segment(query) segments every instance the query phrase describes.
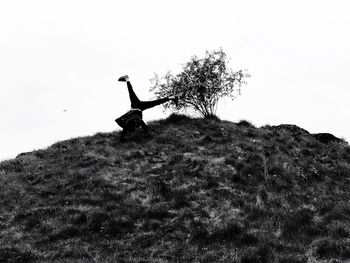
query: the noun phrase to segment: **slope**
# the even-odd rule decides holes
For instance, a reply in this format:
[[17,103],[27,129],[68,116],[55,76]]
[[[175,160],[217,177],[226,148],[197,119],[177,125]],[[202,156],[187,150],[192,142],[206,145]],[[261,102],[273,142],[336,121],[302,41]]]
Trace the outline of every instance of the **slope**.
[[105,133],[59,142],[46,149],[22,154],[12,160],[0,162],[0,262],[243,262],[304,262],[315,260],[322,262],[332,259],[345,260],[350,258],[350,206],[349,202],[350,148],[345,141],[322,143],[313,135],[295,125],[265,126],[258,129],[246,121],[234,123],[212,119],[194,119],[179,115],[172,115],[167,119],[153,122],[149,125],[156,131],[152,138],[144,138],[142,132],[136,132],[125,144],[118,143],[119,132]]

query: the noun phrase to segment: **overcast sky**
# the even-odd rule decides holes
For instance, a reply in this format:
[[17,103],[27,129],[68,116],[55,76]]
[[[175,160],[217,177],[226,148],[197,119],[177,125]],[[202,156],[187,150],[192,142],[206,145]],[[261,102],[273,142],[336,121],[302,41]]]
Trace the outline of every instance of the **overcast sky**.
[[[350,30],[349,1],[295,0],[217,1],[191,0],[104,1],[72,0],[49,1],[5,0],[0,2],[0,160],[14,157],[20,153],[46,147],[60,140],[119,129],[113,120],[127,111],[130,107],[125,83],[116,82],[120,75],[128,74],[138,96],[145,100],[155,98],[149,90],[151,78],[155,72],[161,75],[170,70],[175,73],[179,72],[182,63],[187,62],[192,55],[202,56],[206,50],[212,51],[221,47],[231,59],[232,69],[247,69],[252,76],[238,99],[221,101],[217,114],[223,119],[234,121],[245,119],[258,126],[267,124],[274,125],[284,123],[295,124],[313,132],[328,132],[350,141],[349,108]],[[144,111],[145,120],[162,118],[166,113],[159,107]]]

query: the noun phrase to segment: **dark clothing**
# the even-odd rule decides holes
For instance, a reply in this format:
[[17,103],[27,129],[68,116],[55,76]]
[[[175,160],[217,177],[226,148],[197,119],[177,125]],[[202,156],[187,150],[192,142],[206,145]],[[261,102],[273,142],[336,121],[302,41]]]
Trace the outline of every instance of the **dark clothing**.
[[140,127],[140,120],[142,120],[142,111],[138,109],[132,109],[125,114],[115,120],[115,122],[122,128],[126,128],[124,127],[130,126],[131,123],[135,125],[134,126],[135,128]]
[[129,93],[129,97],[131,102],[131,108],[135,109],[139,109],[142,111],[153,107],[164,103],[169,101],[171,99],[167,98],[164,98],[151,101],[140,101],[137,96],[133,90],[131,83],[128,81],[127,80],[127,85]]
[[120,137],[120,141],[122,141],[128,132],[132,132],[135,128],[142,127],[145,133],[148,134],[148,127],[142,119],[142,111],[164,103],[169,101],[169,98],[164,98],[156,100],[150,101],[140,101],[137,96],[133,90],[131,83],[127,80],[127,86],[132,109],[125,114],[115,120],[117,123],[123,130]]
[[141,126],[146,134],[148,133],[148,128],[147,126],[142,119],[142,111],[138,109],[132,109],[125,114],[115,120],[119,126],[123,128],[123,130],[120,137],[120,141],[123,141],[124,138],[128,132],[132,132],[136,128],[140,127]]

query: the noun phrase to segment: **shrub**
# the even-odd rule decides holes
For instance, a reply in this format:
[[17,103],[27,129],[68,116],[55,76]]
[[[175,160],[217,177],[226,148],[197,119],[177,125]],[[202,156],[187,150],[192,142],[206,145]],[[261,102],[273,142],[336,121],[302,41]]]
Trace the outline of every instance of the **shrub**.
[[[215,115],[216,110],[219,99],[223,97],[229,97],[233,99],[240,94],[240,89],[242,85],[246,83],[245,79],[251,76],[246,72],[241,70],[235,71],[228,68],[228,60],[224,51],[221,49],[211,52],[206,51],[205,58],[200,58],[193,56],[183,67],[182,72],[175,76],[168,72],[165,76],[161,78],[157,75],[151,80],[152,84],[151,90],[155,91],[157,97],[168,97],[176,94],[180,94],[178,109],[184,109],[191,108],[198,112],[204,117],[211,117]],[[166,108],[175,105],[168,104],[164,104]]]

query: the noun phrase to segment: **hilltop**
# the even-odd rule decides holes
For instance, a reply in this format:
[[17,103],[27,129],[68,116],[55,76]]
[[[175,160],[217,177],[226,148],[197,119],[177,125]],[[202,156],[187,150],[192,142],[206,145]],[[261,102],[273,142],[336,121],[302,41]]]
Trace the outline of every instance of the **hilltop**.
[[172,115],[168,118],[150,123],[150,127],[156,131],[152,137],[144,139],[143,132],[136,131],[126,143],[118,143],[119,132],[101,133],[88,137],[76,138],[56,143],[48,148],[21,154],[14,159],[0,162],[0,262],[242,262],[341,262],[350,258],[350,193],[349,189],[350,171],[350,147],[346,142],[329,134],[311,134],[307,131],[294,125],[265,126],[258,128],[246,121],[235,123],[215,119],[195,119],[180,115]]

